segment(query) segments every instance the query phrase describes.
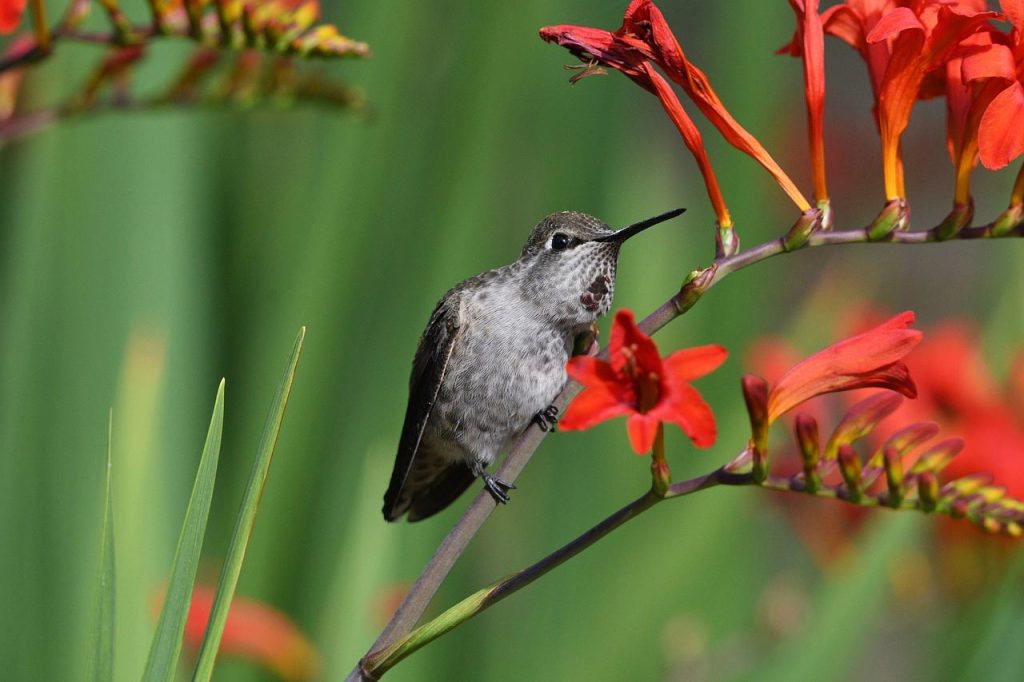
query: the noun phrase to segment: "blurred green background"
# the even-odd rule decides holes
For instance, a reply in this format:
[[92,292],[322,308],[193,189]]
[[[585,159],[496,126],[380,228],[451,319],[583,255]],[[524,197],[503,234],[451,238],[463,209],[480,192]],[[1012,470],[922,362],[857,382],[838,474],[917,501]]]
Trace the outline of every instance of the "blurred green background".
[[[692,161],[654,99],[617,74],[567,86],[569,55],[537,39],[538,27],[561,22],[617,28],[625,0],[349,2],[324,6],[325,18],[374,49],[373,59],[322,66],[366,90],[374,114],[368,122],[324,108],[110,114],[69,122],[1,150],[0,162],[0,677],[21,680],[78,680],[90,645],[102,506],[107,410],[114,409],[114,507],[117,550],[117,680],[138,678],[153,629],[152,600],[167,572],[220,376],[227,377],[225,442],[201,576],[215,581],[264,417],[295,332],[307,324],[306,348],[238,593],[282,608],[308,634],[323,656],[325,680],[343,677],[381,629],[388,596],[413,579],[469,500],[422,524],[385,525],[379,512],[404,414],[409,362],[432,307],[449,285],[515,258],[532,225],[553,210],[584,210],[620,226],[680,205],[689,213],[629,244],[620,261],[616,304],[644,314],[668,298],[688,271],[711,260],[713,217]],[[822,571],[769,494],[750,490],[716,490],[659,507],[554,573],[399,665],[388,680],[838,679],[1019,679],[1024,606],[1018,561],[1001,562],[967,598],[939,588],[932,520],[878,512],[858,536],[852,561]],[[738,385],[746,346],[762,334],[784,334],[809,350],[831,338],[831,324],[802,311],[805,300],[827,280],[839,307],[862,296],[918,312],[924,326],[951,315],[981,324],[994,365],[1003,371],[1024,327],[1022,245],[962,243],[916,250],[878,246],[798,253],[737,273],[656,338],[665,352],[688,344],[723,343],[733,355],[722,371],[698,384],[721,421],[719,444],[696,452],[678,431],[669,432],[670,461],[679,479],[721,465],[745,444],[745,425]],[[432,612],[558,547],[645,489],[648,461],[631,455],[621,421],[547,439],[520,480],[512,504],[497,511],[457,565]],[[800,64],[771,54],[793,31],[786,2],[677,0],[662,7],[686,48],[736,115],[809,192]],[[829,43],[829,171],[838,229],[864,225],[882,204],[880,164],[866,75],[850,49]],[[700,122],[744,245],[780,235],[794,219],[793,207],[765,174]],[[920,104],[905,142],[910,196],[918,228],[936,223],[951,205],[953,176],[945,151],[941,102]],[[97,52],[68,45],[30,78],[33,100],[73,89]],[[989,220],[1004,208],[1013,174],[978,177],[979,219]],[[251,663],[224,659],[218,680],[273,679]],[[181,61],[184,46],[158,45],[140,79]]]

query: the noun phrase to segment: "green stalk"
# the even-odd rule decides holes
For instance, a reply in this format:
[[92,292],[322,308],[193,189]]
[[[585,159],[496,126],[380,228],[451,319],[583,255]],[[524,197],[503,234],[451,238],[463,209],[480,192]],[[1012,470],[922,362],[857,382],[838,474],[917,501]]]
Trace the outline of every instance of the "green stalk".
[[234,595],[273,457],[302,349],[306,329],[302,326],[293,345],[288,364],[268,413],[254,463],[238,515],[215,596],[210,618],[201,648],[193,680],[204,682],[210,680],[232,599]]
[[194,484],[179,537],[164,602],[152,642],[143,677],[144,682],[158,681],[173,682],[182,646],[182,638],[188,615],[214,490],[223,430],[225,382],[222,378],[217,391],[214,407]]
[[92,679],[98,682],[105,682],[113,678],[114,653],[115,597],[115,559],[114,548],[111,474],[112,470],[112,408],[108,416],[108,437],[106,467],[106,478],[104,500],[104,518],[101,537],[99,580],[99,589],[97,603],[97,624],[95,638]]

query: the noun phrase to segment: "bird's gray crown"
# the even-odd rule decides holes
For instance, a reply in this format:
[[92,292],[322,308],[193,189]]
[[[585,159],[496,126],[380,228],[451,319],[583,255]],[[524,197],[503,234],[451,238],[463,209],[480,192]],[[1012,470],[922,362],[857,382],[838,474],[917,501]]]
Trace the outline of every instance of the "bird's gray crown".
[[554,234],[561,233],[580,241],[586,241],[611,234],[615,231],[602,221],[586,213],[571,211],[564,211],[549,215],[539,222],[534,228],[522,251],[521,258],[541,252]]

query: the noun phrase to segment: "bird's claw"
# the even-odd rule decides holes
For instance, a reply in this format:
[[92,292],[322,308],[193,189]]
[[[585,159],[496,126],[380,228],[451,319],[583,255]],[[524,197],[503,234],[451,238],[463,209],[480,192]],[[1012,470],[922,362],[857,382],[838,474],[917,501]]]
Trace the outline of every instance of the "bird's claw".
[[541,430],[546,432],[551,431],[555,431],[557,427],[559,409],[554,405],[550,405],[534,416],[533,421]]
[[484,482],[486,490],[490,493],[497,503],[503,504],[507,504],[510,499],[508,492],[516,487],[514,484],[507,482],[496,477],[481,471],[480,475]]

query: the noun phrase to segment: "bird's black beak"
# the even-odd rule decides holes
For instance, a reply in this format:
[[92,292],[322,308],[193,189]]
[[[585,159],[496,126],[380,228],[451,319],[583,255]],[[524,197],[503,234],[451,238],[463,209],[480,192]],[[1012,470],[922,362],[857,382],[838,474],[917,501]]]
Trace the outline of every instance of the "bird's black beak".
[[605,236],[596,238],[591,241],[599,242],[616,242],[621,243],[633,236],[650,227],[678,216],[685,212],[686,208],[678,208],[639,222],[617,231],[612,234]]

